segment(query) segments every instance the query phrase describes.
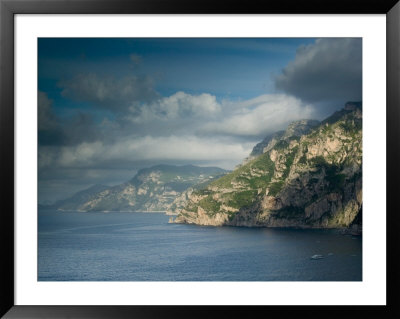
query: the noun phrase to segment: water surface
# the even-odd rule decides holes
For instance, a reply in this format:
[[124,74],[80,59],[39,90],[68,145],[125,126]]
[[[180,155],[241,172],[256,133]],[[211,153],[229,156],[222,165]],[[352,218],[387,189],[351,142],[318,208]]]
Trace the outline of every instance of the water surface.
[[[159,213],[84,213],[43,210],[39,212],[38,235],[38,281],[45,281],[358,281],[362,280],[362,238],[341,234],[335,230],[306,230],[230,227],[210,227],[168,223],[169,216]],[[317,254],[322,255],[322,259],[314,260],[309,257]]]

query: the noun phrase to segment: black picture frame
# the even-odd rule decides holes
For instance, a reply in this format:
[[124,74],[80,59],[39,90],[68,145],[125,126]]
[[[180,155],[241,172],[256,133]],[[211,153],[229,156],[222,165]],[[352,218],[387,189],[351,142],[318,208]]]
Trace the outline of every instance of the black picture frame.
[[[362,315],[371,315],[375,318],[389,318],[400,316],[397,289],[399,285],[399,265],[396,252],[400,232],[395,228],[400,226],[396,206],[397,181],[399,177],[398,164],[400,160],[399,144],[400,128],[400,69],[399,65],[400,49],[400,3],[396,0],[301,0],[295,1],[277,0],[234,2],[212,1],[152,0],[0,0],[0,60],[0,177],[3,187],[1,193],[1,249],[0,314],[6,318],[153,318],[176,317],[186,318],[205,317],[217,317],[222,318],[235,315],[246,317],[250,315],[280,317],[288,315],[299,317],[319,315],[337,317],[358,317]],[[386,166],[387,186],[386,210],[387,225],[387,306],[190,306],[18,306],[14,303],[14,159],[14,14],[45,14],[143,14],[147,13],[158,14],[262,14],[382,14],[386,15],[387,64],[386,147]]]

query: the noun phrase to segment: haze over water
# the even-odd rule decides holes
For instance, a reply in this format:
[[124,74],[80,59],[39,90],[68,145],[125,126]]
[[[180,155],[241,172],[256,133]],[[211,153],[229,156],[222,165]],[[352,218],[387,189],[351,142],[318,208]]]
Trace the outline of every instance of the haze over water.
[[[159,213],[84,213],[41,210],[38,216],[38,281],[45,281],[358,281],[362,280],[362,236],[341,235],[337,230],[309,230],[227,227],[204,227],[200,226],[168,223],[169,216]],[[310,259],[314,255],[323,255],[322,259]]]

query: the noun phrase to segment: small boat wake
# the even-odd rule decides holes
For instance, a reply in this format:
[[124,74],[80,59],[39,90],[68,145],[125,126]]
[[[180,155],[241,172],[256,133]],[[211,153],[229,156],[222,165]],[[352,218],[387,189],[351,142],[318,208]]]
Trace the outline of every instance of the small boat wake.
[[316,255],[311,256],[310,259],[315,260],[322,259],[325,257],[322,255],[314,254]]

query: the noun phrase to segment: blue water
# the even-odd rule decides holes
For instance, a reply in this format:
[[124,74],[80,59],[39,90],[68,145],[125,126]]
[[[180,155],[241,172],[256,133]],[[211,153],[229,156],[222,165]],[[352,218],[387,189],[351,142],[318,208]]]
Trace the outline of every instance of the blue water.
[[[40,211],[38,222],[38,281],[45,281],[358,281],[362,280],[362,239],[358,236],[343,235],[335,230],[301,230],[233,227],[208,227],[178,224],[168,224],[168,216],[158,213],[83,213],[48,211]],[[317,254],[324,255],[323,259],[314,260],[309,257]]]

